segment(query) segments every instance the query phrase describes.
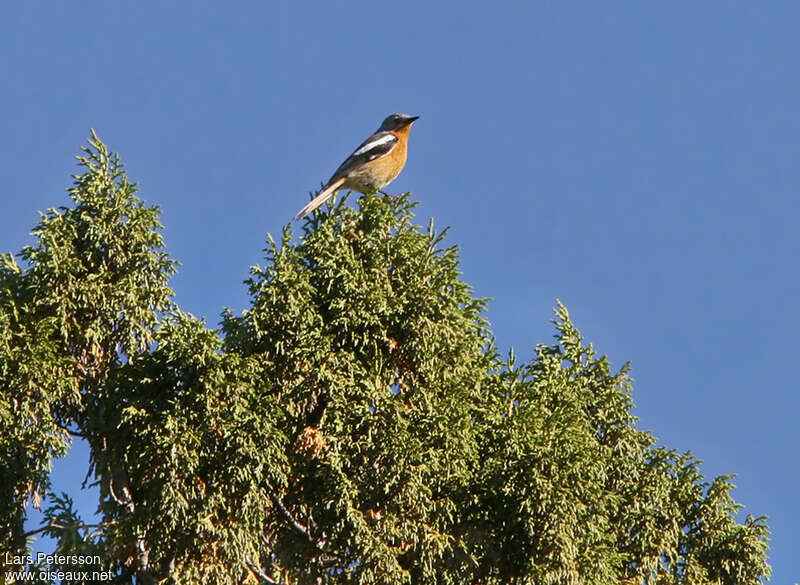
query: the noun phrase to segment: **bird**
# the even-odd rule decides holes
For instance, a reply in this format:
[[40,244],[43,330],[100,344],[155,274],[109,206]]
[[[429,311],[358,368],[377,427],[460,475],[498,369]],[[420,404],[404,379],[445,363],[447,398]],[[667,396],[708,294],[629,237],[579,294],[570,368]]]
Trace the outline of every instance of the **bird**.
[[407,157],[407,145],[410,128],[419,117],[401,113],[394,113],[385,118],[377,131],[366,139],[337,169],[315,197],[295,215],[295,220],[305,217],[320,206],[340,188],[346,188],[366,194],[378,192],[397,177],[405,165]]

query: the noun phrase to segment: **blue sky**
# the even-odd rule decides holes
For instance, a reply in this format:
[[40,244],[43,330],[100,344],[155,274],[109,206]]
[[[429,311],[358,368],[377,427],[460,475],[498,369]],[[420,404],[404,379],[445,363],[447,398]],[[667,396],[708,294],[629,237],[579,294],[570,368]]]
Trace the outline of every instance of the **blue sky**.
[[[795,367],[799,293],[800,89],[797,31],[800,3],[491,2],[282,2],[14,3],[0,8],[0,69],[3,73],[0,126],[0,251],[15,251],[28,242],[37,210],[65,204],[76,152],[92,128],[122,156],[145,201],[161,206],[168,251],[184,264],[172,282],[179,305],[215,324],[224,305],[240,311],[248,302],[243,281],[250,265],[261,262],[266,231],[276,235],[345,157],[392,111],[421,115],[412,132],[408,166],[388,191],[414,191],[421,225],[432,216],[439,227],[452,226],[447,243],[461,245],[463,276],[479,296],[492,297],[487,316],[501,345],[529,358],[534,344],[552,339],[551,307],[562,299],[587,338],[616,365],[632,361],[639,423],[671,448],[694,451],[707,476],[736,472],[734,497],[747,506],[743,512],[770,516],[773,583],[800,583],[800,516],[797,417],[800,401]],[[65,490],[79,483],[86,471],[81,450],[57,466],[53,481]]]

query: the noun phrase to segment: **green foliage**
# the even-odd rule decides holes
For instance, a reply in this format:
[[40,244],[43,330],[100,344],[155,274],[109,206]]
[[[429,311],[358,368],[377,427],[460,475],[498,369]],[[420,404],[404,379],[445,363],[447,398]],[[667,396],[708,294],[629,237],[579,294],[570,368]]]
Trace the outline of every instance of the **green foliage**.
[[656,446],[654,437],[636,428],[627,365],[617,372],[582,339],[563,305],[556,308],[556,342],[537,346],[529,363],[499,357],[483,314],[485,305],[459,277],[457,248],[442,246],[446,233],[414,226],[410,198],[362,197],[356,210],[341,204],[307,219],[298,241],[287,226],[280,242],[268,241],[265,267],[254,267],[248,281],[251,307],[238,316],[226,309],[218,332],[172,305],[168,281],[176,266],[162,250],[157,209],[142,204],[118,161],[94,135],[72,190],[73,207],[47,212],[35,230],[36,244],[22,251],[23,268],[8,254],[0,268],[0,512],[0,548],[24,554],[26,505],[46,490],[51,458],[65,453],[72,433],[85,438],[91,449],[91,471],[100,488],[100,523],[89,527],[76,516],[68,496],[52,496],[41,530],[57,538],[60,554],[100,554],[118,583],[419,584],[755,584],[768,574],[765,519],[749,517],[739,524],[729,476],[704,481],[697,459]]
[[[87,572],[90,576],[93,572],[104,570],[103,564],[95,563],[90,559],[100,559],[104,556],[105,543],[102,537],[102,526],[89,526],[82,521],[75,510],[73,501],[68,494],[63,493],[59,495],[51,493],[49,497],[50,504],[43,512],[48,521],[42,528],[42,532],[57,541],[57,546],[50,554],[58,561],[47,563],[34,563],[34,570],[39,576],[43,570],[50,573],[59,572],[75,576]],[[62,578],[61,585],[80,585],[86,581],[79,578]],[[61,559],[67,555],[79,555],[86,562],[62,562]]]
[[77,397],[77,386],[70,374],[70,364],[60,353],[57,338],[57,327],[53,319],[38,314],[34,304],[37,293],[11,255],[3,255],[0,270],[0,389],[2,393],[0,404],[0,516],[0,544],[18,551],[25,543],[22,528],[25,507],[31,497],[37,504],[42,491],[46,488],[51,456],[64,454],[70,443],[67,434],[61,427],[53,412],[62,404],[74,401]]
[[[148,350],[160,311],[170,308],[168,280],[175,267],[162,250],[157,208],[146,207],[135,195],[136,186],[128,182],[120,161],[94,135],[78,162],[85,169],[69,191],[74,206],[48,210],[33,231],[36,243],[23,249],[20,255],[27,267],[20,267],[11,255],[3,255],[0,271],[0,390],[3,396],[0,412],[0,549],[20,552],[25,546],[23,521],[29,498],[36,506],[47,482],[52,457],[63,455],[70,444],[68,428],[85,429],[103,420],[104,412],[98,398],[109,391],[105,383],[110,372]],[[100,457],[113,433],[109,427],[104,435],[87,435],[95,458]]]

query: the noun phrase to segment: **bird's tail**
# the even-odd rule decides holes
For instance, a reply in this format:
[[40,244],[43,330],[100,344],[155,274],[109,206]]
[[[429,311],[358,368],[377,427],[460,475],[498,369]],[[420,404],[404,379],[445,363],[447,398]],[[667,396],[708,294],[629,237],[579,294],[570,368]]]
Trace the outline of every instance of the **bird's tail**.
[[304,207],[297,214],[294,219],[296,220],[306,216],[323,204],[335,191],[341,187],[346,180],[346,178],[342,177],[329,183]]

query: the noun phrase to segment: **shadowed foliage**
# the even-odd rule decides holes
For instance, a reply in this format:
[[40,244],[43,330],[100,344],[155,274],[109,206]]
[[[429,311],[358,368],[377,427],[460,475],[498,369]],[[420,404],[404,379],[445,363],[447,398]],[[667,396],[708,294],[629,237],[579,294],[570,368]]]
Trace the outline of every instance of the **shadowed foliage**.
[[[37,533],[52,535],[61,554],[99,555],[102,561],[85,567],[112,570],[115,583],[446,584],[757,584],[768,575],[766,520],[750,517],[739,523],[728,475],[705,481],[696,458],[656,445],[653,436],[636,428],[627,364],[617,371],[583,339],[562,304],[555,309],[555,342],[537,345],[526,364],[498,354],[484,313],[485,305],[460,278],[457,248],[443,246],[445,233],[414,225],[410,197],[362,197],[355,209],[339,203],[306,219],[298,238],[286,227],[279,242],[268,240],[265,265],[250,270],[250,307],[239,315],[224,310],[219,331],[176,307],[167,284],[177,265],[164,253],[157,208],[143,205],[117,157],[93,134],[70,193],[73,205],[44,213],[34,231],[35,243],[15,256],[3,255],[0,283],[0,549],[22,556]],[[87,442],[91,452],[89,475],[100,486],[99,523],[88,525],[79,518],[68,495],[48,493],[51,458],[64,455],[74,435]],[[24,531],[28,509],[46,495],[45,525]],[[74,564],[54,562],[48,568],[75,571]]]

